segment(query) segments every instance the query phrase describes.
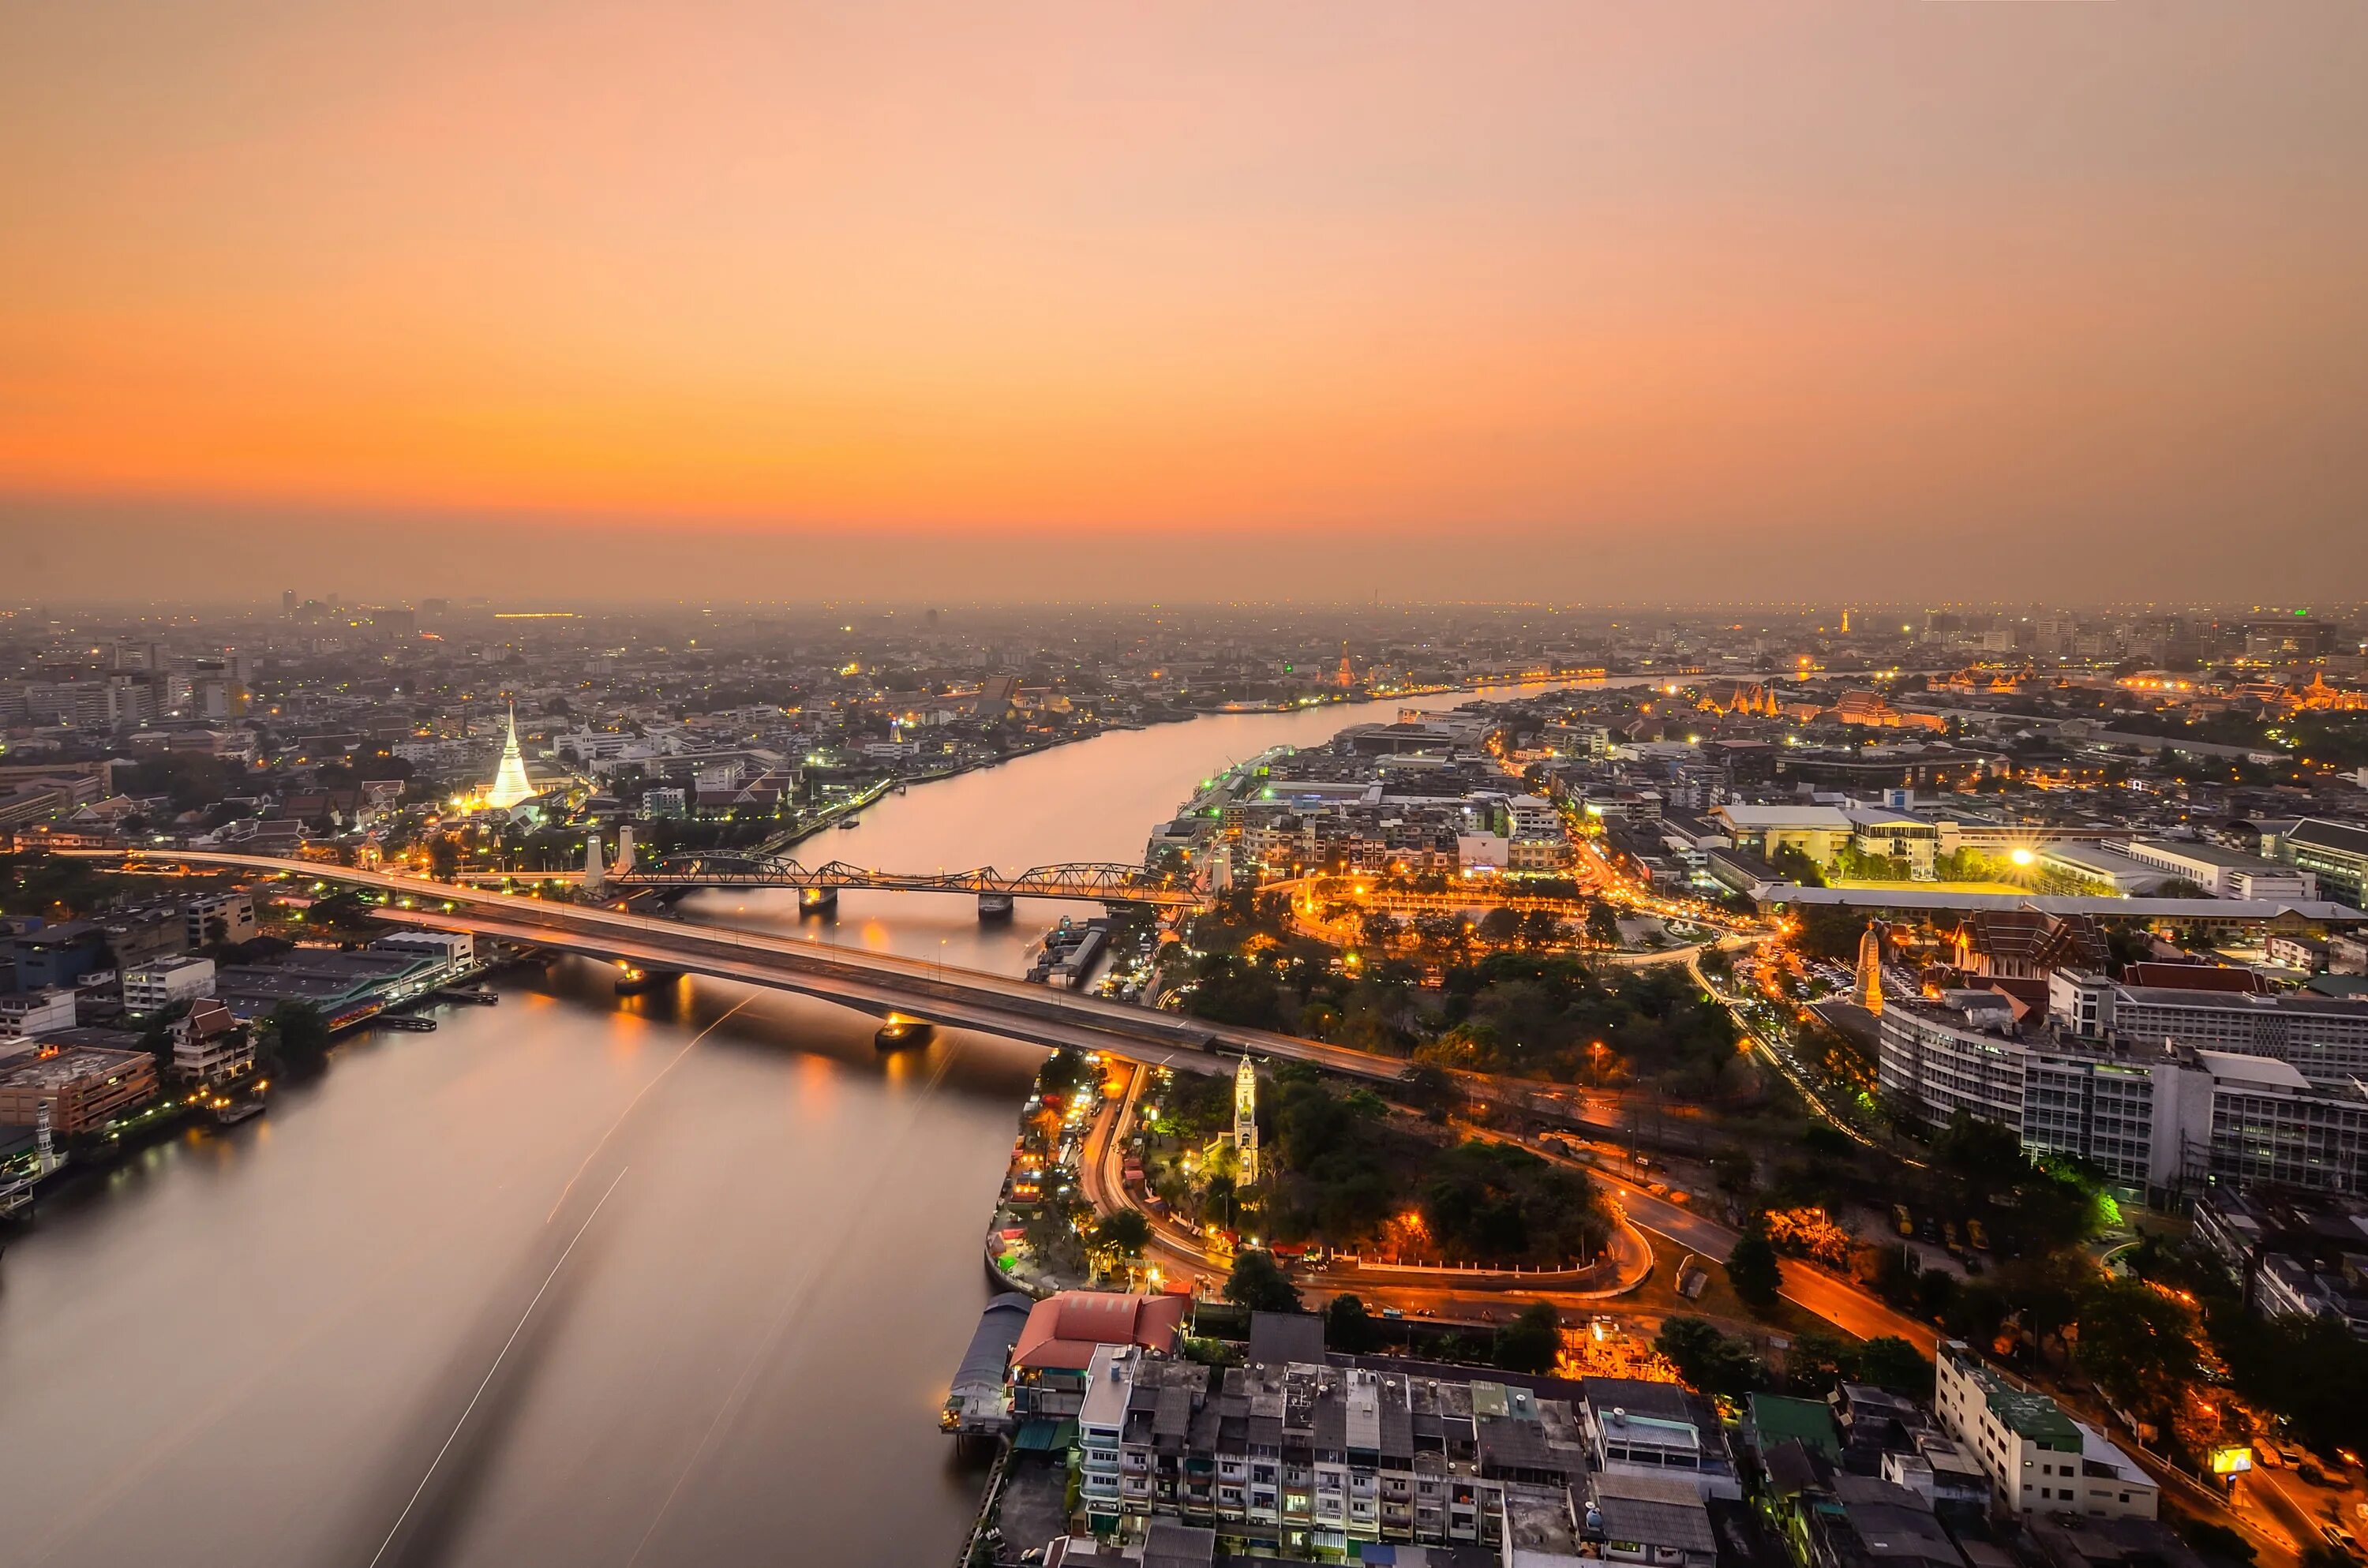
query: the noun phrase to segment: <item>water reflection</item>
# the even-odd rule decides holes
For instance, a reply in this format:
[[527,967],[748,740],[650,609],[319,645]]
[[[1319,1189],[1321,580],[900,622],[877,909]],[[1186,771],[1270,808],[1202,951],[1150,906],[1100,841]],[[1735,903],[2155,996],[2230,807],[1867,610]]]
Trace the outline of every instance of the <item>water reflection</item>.
[[[404,1520],[382,1562],[494,1565],[835,1561],[903,1565],[948,1560],[973,1514],[976,1486],[935,1431],[934,1409],[985,1296],[979,1242],[1037,1050],[944,1028],[922,1050],[878,1052],[872,1018],[818,1002],[692,979],[620,999],[612,967],[570,959],[504,982],[501,1006],[446,1008],[435,1034],[366,1034],[342,1044],[325,1079],[283,1086],[269,1116],[226,1131],[188,1131],[53,1194],[0,1265],[0,1411],[14,1437],[0,1473],[0,1564],[364,1564]],[[884,801],[828,852],[895,869],[1139,858],[1145,833],[1214,767],[1280,742],[1312,743],[1360,714],[1326,709],[1290,716],[1231,717],[1103,738]],[[785,895],[727,893],[689,900],[685,912],[1012,973],[1062,905],[1023,900],[1010,922],[982,926],[964,897],[846,893],[836,917],[802,917]]]

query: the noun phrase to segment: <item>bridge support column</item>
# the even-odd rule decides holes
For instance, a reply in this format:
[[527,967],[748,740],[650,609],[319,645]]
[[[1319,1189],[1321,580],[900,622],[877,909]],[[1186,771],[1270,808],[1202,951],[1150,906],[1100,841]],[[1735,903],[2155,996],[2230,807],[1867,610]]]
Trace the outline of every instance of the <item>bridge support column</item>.
[[834,887],[805,887],[799,890],[799,908],[802,913],[835,911],[838,901],[838,890]]

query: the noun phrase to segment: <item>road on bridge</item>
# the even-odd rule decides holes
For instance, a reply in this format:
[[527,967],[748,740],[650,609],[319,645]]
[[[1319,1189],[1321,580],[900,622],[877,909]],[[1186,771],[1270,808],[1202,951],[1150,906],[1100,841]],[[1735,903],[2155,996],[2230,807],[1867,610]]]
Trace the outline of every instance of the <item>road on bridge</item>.
[[788,990],[827,999],[880,1016],[894,1014],[1051,1046],[1101,1051],[1142,1062],[1204,1073],[1230,1072],[1238,1054],[1298,1061],[1367,1081],[1393,1081],[1404,1068],[1400,1062],[1314,1040],[1211,1022],[1054,988],[1003,975],[814,940],[705,926],[347,867],[224,852],[161,849],[72,853],[221,866],[379,891],[391,900],[378,914],[390,921],[437,929],[463,930],[514,942]]

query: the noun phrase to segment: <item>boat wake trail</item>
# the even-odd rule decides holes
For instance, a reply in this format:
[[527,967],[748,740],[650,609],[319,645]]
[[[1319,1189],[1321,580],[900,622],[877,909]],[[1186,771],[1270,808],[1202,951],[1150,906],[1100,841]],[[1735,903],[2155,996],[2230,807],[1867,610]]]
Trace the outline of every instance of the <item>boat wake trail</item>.
[[[480,1423],[481,1434],[500,1423],[509,1403],[495,1386],[507,1364],[516,1374],[522,1361],[544,1338],[541,1332],[528,1338],[528,1330],[575,1252],[628,1172],[621,1168],[565,1244],[508,1335],[370,1562],[371,1568],[390,1567],[410,1561],[432,1561],[443,1526],[450,1521],[461,1498],[454,1483],[438,1484],[438,1476],[484,1404],[486,1418]],[[465,1483],[464,1466],[447,1473]],[[495,1391],[494,1403],[487,1405],[488,1391]],[[521,1386],[514,1375],[507,1387]]]

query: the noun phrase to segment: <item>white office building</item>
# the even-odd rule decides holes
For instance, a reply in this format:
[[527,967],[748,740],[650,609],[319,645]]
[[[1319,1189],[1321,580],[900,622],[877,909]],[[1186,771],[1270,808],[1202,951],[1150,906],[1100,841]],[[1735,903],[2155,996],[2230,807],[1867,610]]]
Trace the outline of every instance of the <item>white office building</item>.
[[2004,1010],[1973,1000],[1985,993],[1953,993],[1940,1002],[1907,999],[1888,1002],[1880,1022],[1879,1081],[1887,1097],[1904,1111],[1938,1129],[1959,1113],[2016,1130],[2026,1151],[2073,1154],[2097,1165],[2120,1187],[2146,1196],[2194,1189],[2209,1176],[2241,1184],[2271,1183],[2337,1192],[2368,1191],[2368,1091],[2356,1083],[2315,1083],[2294,1064],[2271,1057],[2172,1045],[2123,1045],[2047,1028],[2018,1029]]
[[73,1028],[75,1023],[75,994],[71,988],[54,987],[36,991],[0,995],[0,1040],[36,1040],[53,1030]]
[[2049,1397],[2020,1387],[1979,1361],[1963,1343],[1953,1341],[1940,1346],[1935,1412],[1945,1430],[1965,1447],[1991,1481],[1997,1502],[2015,1516],[2069,1514],[2081,1517],[2156,1518],[2160,1496],[2156,1483],[2100,1430],[2068,1417]]
[[2314,900],[2319,895],[2314,873],[2211,844],[2179,840],[2135,839],[2112,843],[2108,847],[2136,862],[2198,884],[2217,898]]
[[191,956],[176,956],[125,969],[120,979],[125,1010],[133,1014],[155,1014],[181,1003],[212,995],[215,983],[215,966],[211,959]]
[[2368,1003],[2303,993],[2270,994],[2123,985],[2101,976],[2060,969],[2050,977],[2050,1014],[2059,1029],[2122,1046],[2174,1045],[2264,1057],[2292,1064],[2312,1082],[2340,1086],[2368,1076]]

